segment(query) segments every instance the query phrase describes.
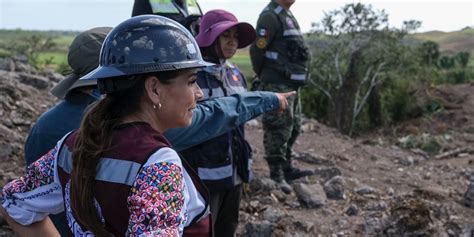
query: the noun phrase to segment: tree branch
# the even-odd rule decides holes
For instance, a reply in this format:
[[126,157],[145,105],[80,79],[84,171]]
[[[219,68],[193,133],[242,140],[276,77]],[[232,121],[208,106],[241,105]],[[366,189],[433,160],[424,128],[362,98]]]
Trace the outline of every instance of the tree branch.
[[366,93],[363,98],[359,104],[360,105],[356,108],[355,109],[353,116],[353,121],[358,116],[363,106],[366,102],[373,88],[374,88],[378,81],[377,82],[378,75],[380,72],[382,68],[386,63],[384,62],[380,64],[379,65],[373,76],[371,80],[370,85]]
[[369,67],[362,81],[358,86],[355,97],[354,108],[353,107],[354,115],[357,110],[359,104],[360,90],[363,84],[365,84],[368,80],[369,77],[372,70],[372,67]]
[[337,76],[339,83],[338,87],[337,87],[338,89],[341,85],[342,87],[343,82],[342,73],[341,75],[339,64],[339,51],[337,51],[334,58],[335,63],[335,67]]
[[310,84],[315,87],[328,97],[328,99],[332,102],[330,103],[334,104],[333,98],[331,94],[325,89],[321,86],[312,80],[309,80]]

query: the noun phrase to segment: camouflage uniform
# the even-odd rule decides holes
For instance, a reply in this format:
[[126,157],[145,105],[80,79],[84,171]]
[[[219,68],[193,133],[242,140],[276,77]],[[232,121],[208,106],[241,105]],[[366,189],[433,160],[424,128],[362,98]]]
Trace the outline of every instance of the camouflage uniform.
[[263,114],[262,120],[264,131],[264,137],[265,157],[270,166],[271,169],[291,169],[291,159],[292,147],[300,132],[302,115],[301,110],[301,105],[299,93],[299,89],[292,86],[289,86],[282,84],[262,83],[262,90],[278,92],[286,92],[294,90],[298,90],[296,96],[288,98],[289,106],[288,104],[288,109],[280,113],[276,111]]
[[261,81],[260,89],[265,90],[279,92],[297,91],[297,95],[288,99],[289,105],[289,109],[281,113],[275,112],[264,114],[262,119],[264,130],[264,136],[265,158],[269,164],[271,177],[279,183],[283,177],[283,171],[289,171],[294,170],[291,165],[291,159],[292,147],[299,134],[301,122],[301,108],[299,87],[305,85],[309,74],[309,68],[310,56],[308,48],[304,43],[304,39],[297,22],[291,12],[286,10],[274,1],[271,1],[262,12],[259,17],[257,24],[257,39],[250,49],[252,66]]

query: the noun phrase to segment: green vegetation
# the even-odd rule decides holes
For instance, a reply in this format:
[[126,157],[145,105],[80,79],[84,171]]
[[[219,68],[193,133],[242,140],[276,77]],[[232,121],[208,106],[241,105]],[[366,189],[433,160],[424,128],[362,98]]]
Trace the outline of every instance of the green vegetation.
[[414,39],[420,42],[428,41],[432,41],[440,45],[440,52],[443,54],[454,54],[461,51],[465,51],[469,52],[472,57],[474,54],[474,28],[467,27],[459,31],[449,32],[433,31],[429,32],[412,34],[407,37],[409,39]]
[[44,53],[40,53],[38,57],[38,60],[44,62],[49,60],[51,61],[50,64],[54,65],[67,64],[67,53],[61,52],[42,52]]
[[[448,83],[466,83],[474,80],[474,29],[468,27],[462,30],[448,33],[438,31],[410,34],[421,22],[409,21],[400,29],[388,28],[388,19],[385,13],[374,10],[369,6],[361,4],[349,4],[342,8],[328,13],[321,23],[314,26],[321,26],[305,36],[313,55],[311,84],[302,89],[303,110],[306,115],[339,128],[343,133],[354,134],[380,126],[394,124],[413,117],[428,116],[443,109],[437,102],[423,96],[434,85]],[[78,32],[5,30],[0,30],[0,57],[6,57],[22,55],[27,57],[31,64],[41,70],[45,68],[53,68],[62,74],[70,69],[67,64],[67,53],[69,45]],[[247,47],[239,50],[231,60],[242,70],[249,83],[254,76]],[[428,141],[426,150],[433,148]],[[335,64],[337,55],[337,69]]]
[[0,30],[0,57],[18,56],[21,55],[26,56],[30,64],[31,64],[38,69],[50,68],[57,69],[64,68],[65,64],[67,67],[67,52],[70,44],[78,32],[62,31],[24,31],[19,29],[17,30]]
[[310,86],[304,89],[302,97],[304,113],[339,129],[342,133],[351,134],[389,124],[424,115],[428,116],[442,108],[434,101],[426,95],[433,85],[445,83],[464,83],[474,80],[474,72],[470,52],[474,50],[473,29],[467,28],[453,33],[431,32],[420,34],[409,34],[420,26],[421,22],[412,20],[405,22],[403,27],[399,29],[389,27],[387,14],[383,11],[374,10],[370,5],[357,4],[348,4],[341,8],[327,13],[307,37],[313,56],[312,62]]

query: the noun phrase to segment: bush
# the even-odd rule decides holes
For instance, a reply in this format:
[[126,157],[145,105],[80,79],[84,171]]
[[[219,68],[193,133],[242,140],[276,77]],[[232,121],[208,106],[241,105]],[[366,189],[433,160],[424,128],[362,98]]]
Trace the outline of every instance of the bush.
[[424,151],[430,155],[434,155],[439,154],[442,150],[443,146],[442,144],[451,142],[451,136],[447,134],[438,135],[434,135],[425,133],[421,134],[415,135],[409,135],[398,139],[398,145],[403,148],[410,149],[418,148]]
[[302,87],[301,94],[302,110],[305,115],[311,118],[314,118],[320,121],[324,121],[327,120],[328,106],[328,99],[321,91],[314,87],[310,86]]
[[0,49],[0,58],[6,58],[11,57],[13,56],[11,52],[3,49],[1,47]]
[[440,80],[436,81],[436,84],[458,84],[467,83],[474,80],[474,74],[472,68],[454,68],[456,69],[447,70],[444,72]]
[[384,91],[382,95],[382,108],[383,106],[385,120],[387,120],[390,122],[399,122],[405,119],[414,115],[414,111],[417,109],[413,102],[417,99],[412,97],[416,90],[410,81],[406,80],[402,78],[388,78],[384,84]]

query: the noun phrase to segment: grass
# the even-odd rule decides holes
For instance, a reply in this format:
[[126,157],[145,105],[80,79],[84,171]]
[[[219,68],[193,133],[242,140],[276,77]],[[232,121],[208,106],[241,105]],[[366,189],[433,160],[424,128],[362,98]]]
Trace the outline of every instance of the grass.
[[76,35],[62,35],[54,39],[54,42],[59,45],[69,46],[72,42],[75,36]]
[[50,59],[51,58],[53,59],[51,63],[51,64],[58,65],[63,64],[67,64],[67,53],[61,52],[43,52],[39,54],[39,58],[38,58],[40,62],[45,62],[45,61]]
[[[53,56],[52,66],[56,68],[61,64],[67,64],[67,52],[69,46],[78,32],[68,31],[26,31],[18,29],[19,30],[0,30],[0,57],[10,56],[10,52],[1,48],[1,44],[7,44],[19,41],[25,38],[30,37],[35,34],[53,38],[53,39],[56,44],[50,51],[40,53],[39,60],[43,62]],[[468,66],[473,69],[474,65],[474,44],[472,40],[474,36],[474,29],[470,28],[466,28],[462,30],[447,33],[437,31],[414,34],[409,37],[414,40],[431,40],[440,43],[440,50],[445,53],[454,54],[460,51],[468,51],[472,55]],[[243,49],[239,49],[236,54],[230,61],[236,64],[241,70],[247,79],[250,80],[254,75],[251,65],[248,47]]]
[[247,79],[247,80],[251,79],[254,75],[255,74],[252,69],[250,58],[249,54],[247,49],[241,49],[243,50],[238,50],[236,54],[230,59],[230,61],[236,64],[242,72]]

